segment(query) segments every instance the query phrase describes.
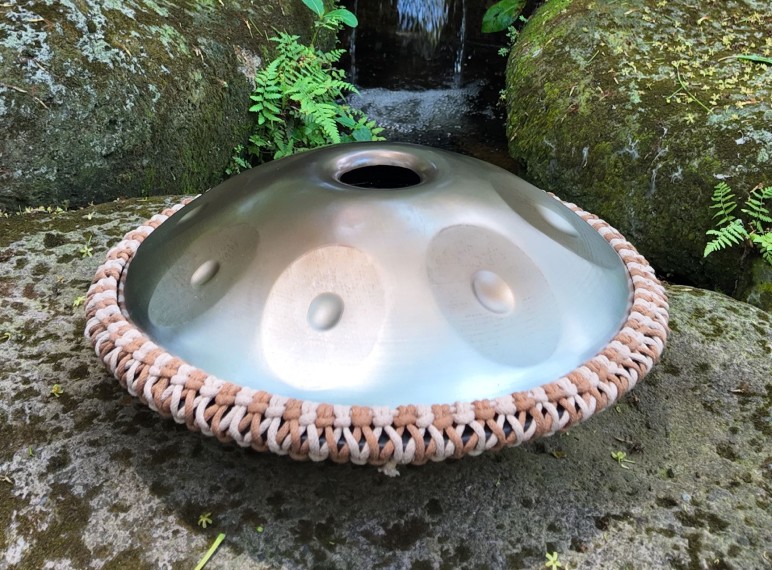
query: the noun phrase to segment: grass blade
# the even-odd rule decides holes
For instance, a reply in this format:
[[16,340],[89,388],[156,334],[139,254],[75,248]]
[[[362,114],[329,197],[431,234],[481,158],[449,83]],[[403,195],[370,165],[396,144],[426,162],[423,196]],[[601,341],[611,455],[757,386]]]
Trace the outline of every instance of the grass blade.
[[199,562],[195,568],[195,570],[202,570],[207,563],[214,554],[224,539],[226,535],[224,533],[220,533],[217,537],[212,545],[204,556]]

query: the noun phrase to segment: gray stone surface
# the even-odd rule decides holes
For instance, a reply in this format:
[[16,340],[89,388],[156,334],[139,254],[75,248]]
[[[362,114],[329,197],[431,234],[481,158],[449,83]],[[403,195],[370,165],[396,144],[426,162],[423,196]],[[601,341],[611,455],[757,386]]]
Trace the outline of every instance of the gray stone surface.
[[[302,463],[225,446],[164,419],[138,404],[107,375],[83,337],[84,311],[71,305],[85,291],[108,246],[161,207],[163,199],[118,202],[61,214],[33,213],[0,220],[0,568],[192,568],[220,531],[227,536],[207,568],[540,568],[548,551],[556,551],[567,568],[764,568],[772,558],[772,444],[772,320],[770,314],[716,293],[679,286],[670,286],[672,334],[664,359],[644,381],[616,407],[563,434],[522,447],[453,462],[401,469],[401,477],[390,479],[371,468],[346,465]],[[624,470],[610,455],[622,450],[635,462]],[[197,525],[198,516],[210,511],[213,524],[204,530]],[[89,240],[93,258],[79,253]],[[59,398],[50,392],[55,383],[62,387]]]
[[250,124],[247,108],[255,74],[266,54],[269,36],[277,29],[300,34],[311,31],[311,12],[296,0],[194,0],[63,0],[32,0],[0,3],[0,210],[29,205],[84,205],[117,197],[200,192],[219,181],[236,145],[245,141]]
[[508,134],[511,154],[524,164],[529,181],[602,217],[627,236],[662,275],[700,286],[717,288],[768,310],[772,309],[771,285],[751,266],[758,254],[750,248],[734,247],[702,259],[708,231],[713,225],[710,196],[719,180],[728,182],[742,203],[753,187],[772,185],[772,66],[739,60],[736,55],[753,54],[769,57],[772,53],[772,14],[768,0],[729,0],[718,2],[695,2],[684,0],[549,0],[528,22],[510,54],[507,71]]

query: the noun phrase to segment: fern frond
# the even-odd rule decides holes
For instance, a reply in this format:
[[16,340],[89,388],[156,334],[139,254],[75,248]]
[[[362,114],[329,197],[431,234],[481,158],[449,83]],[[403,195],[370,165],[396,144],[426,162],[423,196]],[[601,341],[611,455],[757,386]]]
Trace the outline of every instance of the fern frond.
[[772,266],[772,232],[768,232],[761,234],[751,234],[750,238],[759,250],[764,260]]
[[707,230],[706,235],[716,237],[706,245],[704,252],[704,258],[714,252],[734,245],[738,245],[750,236],[749,235],[741,220],[735,219],[727,225],[718,229]]
[[341,142],[340,135],[336,121],[338,110],[337,106],[334,104],[319,103],[309,107],[305,111],[301,106],[301,113],[307,112],[309,117],[324,133],[330,142],[336,144]]
[[[256,122],[247,151],[260,162],[268,155],[278,158],[320,146],[352,140],[382,140],[377,134],[383,131],[362,113],[351,109],[346,103],[346,95],[358,92],[355,86],[345,80],[345,72],[335,66],[346,51],[338,48],[326,51],[299,43],[300,37],[282,32],[270,40],[275,43],[275,58],[255,75],[255,87],[250,96],[250,111],[256,114]],[[331,21],[334,28],[339,25],[338,20]]]
[[733,222],[736,218],[732,213],[737,207],[736,198],[728,184],[722,181],[715,186],[711,199],[713,204],[709,208],[716,210],[713,218],[720,218],[716,225],[721,226]]
[[772,224],[772,215],[769,209],[765,206],[764,202],[772,197],[772,186],[764,188],[758,187],[752,190],[745,204],[746,207],[740,210],[747,214],[753,221],[758,222],[760,226],[763,223]]
[[764,200],[772,199],[772,186],[767,186],[769,187],[762,188],[759,190],[759,194],[761,199]]

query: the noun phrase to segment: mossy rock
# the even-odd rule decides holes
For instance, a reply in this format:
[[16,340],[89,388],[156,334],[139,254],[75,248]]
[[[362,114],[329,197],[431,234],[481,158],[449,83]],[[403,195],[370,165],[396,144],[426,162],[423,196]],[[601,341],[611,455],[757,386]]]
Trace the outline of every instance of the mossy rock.
[[[720,290],[746,299],[755,272],[749,270],[757,253],[734,248],[703,258],[707,230],[713,226],[710,196],[715,185],[722,179],[731,185],[741,202],[757,184],[772,185],[772,66],[736,59],[737,54],[772,55],[772,13],[766,0],[734,0],[703,2],[648,0],[550,0],[529,20],[510,55],[507,71],[508,134],[511,154],[525,164],[530,181],[606,219],[630,239],[664,277]],[[749,297],[767,309],[772,307],[760,294]]]
[[[401,477],[389,479],[372,467],[292,461],[284,457],[228,446],[162,417],[136,401],[107,373],[84,336],[83,296],[107,250],[148,217],[181,198],[157,197],[117,201],[73,212],[39,211],[0,219],[0,566],[7,569],[70,568],[194,568],[219,533],[227,535],[206,569],[336,568],[544,568],[545,552],[558,552],[564,568],[763,568],[772,542],[772,314],[720,294],[684,286],[668,286],[671,332],[663,359],[635,389],[613,407],[564,433],[517,448],[454,461],[401,468]],[[635,463],[619,465],[610,454],[620,451]],[[213,524],[204,529],[196,524],[203,513],[210,513]]]
[[121,197],[202,191],[219,181],[236,144],[245,141],[251,121],[247,111],[255,72],[265,58],[269,35],[276,29],[302,34],[311,30],[311,11],[295,0],[243,0],[129,0],[124,2],[87,0],[60,2],[36,0],[0,5],[0,211],[30,205],[83,204]]

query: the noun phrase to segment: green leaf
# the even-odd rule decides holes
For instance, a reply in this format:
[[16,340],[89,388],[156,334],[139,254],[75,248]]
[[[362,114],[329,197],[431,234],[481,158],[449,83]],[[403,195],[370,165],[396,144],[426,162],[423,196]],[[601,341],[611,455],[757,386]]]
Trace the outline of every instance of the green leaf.
[[306,6],[320,17],[324,15],[324,5],[322,0],[302,0]]
[[772,58],[766,57],[760,55],[750,54],[739,55],[735,56],[737,59],[749,61],[756,63],[759,63],[768,65],[772,65]]
[[493,33],[505,30],[514,23],[520,13],[525,5],[526,0],[502,0],[491,6],[485,13],[482,22],[482,31],[485,33]]
[[334,24],[341,23],[353,28],[358,26],[358,21],[354,13],[344,8],[340,8],[331,11],[325,14],[324,18]]
[[353,118],[349,117],[351,116],[342,115],[337,118],[337,122],[343,126],[348,128],[352,128],[356,127],[356,123]]
[[361,127],[356,129],[352,132],[352,136],[354,140],[359,142],[372,141],[373,139],[372,133],[370,129],[366,127]]

